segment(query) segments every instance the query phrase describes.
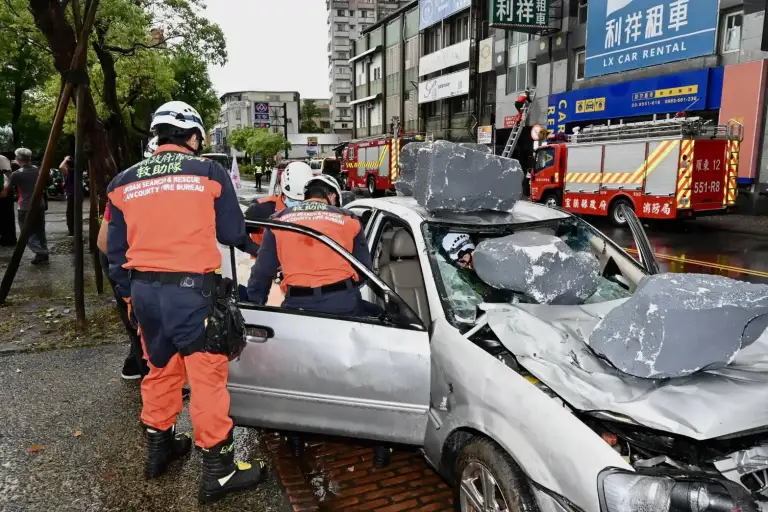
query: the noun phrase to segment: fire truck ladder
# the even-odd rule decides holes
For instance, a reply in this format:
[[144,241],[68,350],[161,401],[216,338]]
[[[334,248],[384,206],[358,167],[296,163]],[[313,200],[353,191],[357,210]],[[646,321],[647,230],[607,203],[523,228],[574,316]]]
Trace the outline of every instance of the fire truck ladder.
[[519,122],[513,127],[505,147],[502,153],[502,157],[510,158],[520,138],[522,131],[526,124],[529,114],[529,109],[535,97],[535,91],[529,93],[530,101],[525,103],[522,108],[522,116]]
[[570,143],[589,143],[614,141],[630,139],[666,137],[701,138],[740,140],[742,136],[738,128],[730,125],[717,125],[698,117],[691,118],[676,118],[644,122],[618,124],[605,126],[600,125],[587,127],[581,130],[574,128],[574,134],[567,138]]

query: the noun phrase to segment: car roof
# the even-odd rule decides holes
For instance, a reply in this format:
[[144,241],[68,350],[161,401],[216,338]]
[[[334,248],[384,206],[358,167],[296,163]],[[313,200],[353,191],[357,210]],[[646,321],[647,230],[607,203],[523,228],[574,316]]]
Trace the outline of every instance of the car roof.
[[488,211],[466,212],[447,211],[431,212],[420,206],[413,197],[405,196],[393,196],[391,197],[359,199],[347,205],[348,207],[365,206],[387,211],[398,216],[411,221],[423,221],[448,224],[482,226],[514,225],[568,218],[571,214],[525,200],[518,201],[510,211]]

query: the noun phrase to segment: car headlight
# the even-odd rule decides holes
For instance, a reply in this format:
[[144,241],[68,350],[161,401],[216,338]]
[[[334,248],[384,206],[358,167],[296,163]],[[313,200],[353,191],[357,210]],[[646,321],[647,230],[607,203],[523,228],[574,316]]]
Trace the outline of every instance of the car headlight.
[[737,497],[732,495],[726,487],[717,482],[697,481],[687,479],[678,479],[668,476],[654,476],[614,469],[610,469],[602,472],[598,478],[598,489],[602,512],[732,512],[736,510],[752,510],[753,502],[745,507],[744,498],[751,503],[751,498],[745,496]]

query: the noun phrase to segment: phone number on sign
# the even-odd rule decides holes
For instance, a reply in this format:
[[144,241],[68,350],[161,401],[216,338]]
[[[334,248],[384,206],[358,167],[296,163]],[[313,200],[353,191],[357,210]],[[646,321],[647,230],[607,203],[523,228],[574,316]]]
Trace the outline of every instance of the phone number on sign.
[[720,192],[721,188],[721,183],[718,181],[712,181],[710,182],[695,182],[693,188],[693,192],[696,193]]

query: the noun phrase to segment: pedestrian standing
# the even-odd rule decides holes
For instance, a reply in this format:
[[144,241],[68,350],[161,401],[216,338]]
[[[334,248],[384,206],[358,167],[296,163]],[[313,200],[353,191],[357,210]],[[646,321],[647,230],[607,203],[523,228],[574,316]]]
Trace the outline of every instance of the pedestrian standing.
[[[227,388],[229,356],[210,344],[212,339],[217,344],[228,335],[208,320],[214,308],[221,277],[216,271],[221,268],[221,253],[216,241],[255,253],[255,245],[246,234],[245,223],[230,176],[218,163],[198,157],[206,134],[199,112],[185,102],[173,101],[160,106],[154,115],[150,128],[160,144],[152,157],[122,172],[109,183],[108,191],[111,219],[108,226],[107,249],[110,276],[120,297],[135,314],[148,360],[149,373],[142,381],[142,408],[141,417],[148,439],[145,473],[147,478],[157,478],[167,471],[170,462],[188,455],[192,442],[189,435],[175,433],[175,425],[182,408],[181,390],[187,377],[192,388],[190,408],[195,444],[202,449],[203,467],[198,497],[203,504],[216,501],[228,493],[256,487],[265,477],[264,466],[234,461],[234,424],[229,415],[230,398]],[[150,186],[167,178],[174,186]]]
[[[14,201],[11,193],[5,197],[0,197],[0,246],[13,246],[17,243]],[[0,155],[0,191],[4,190],[6,184],[9,181],[12,169],[10,160],[4,156]]]
[[256,186],[260,191],[262,188],[262,174],[263,172],[261,166],[256,165],[258,166],[255,166],[255,176]]
[[[22,229],[29,213],[36,184],[40,170],[35,166],[31,165],[31,150],[24,148],[20,148],[15,151],[16,161],[21,167],[12,173],[7,185],[0,195],[7,197],[10,191],[15,190],[18,196],[18,220],[20,229]],[[31,264],[38,264],[50,261],[45,230],[45,212],[48,208],[46,199],[43,195],[26,246],[36,254]]]
[[[75,198],[75,182],[74,161],[71,156],[67,156],[61,163],[59,169],[64,175],[64,182],[66,201],[66,219],[69,236],[74,236],[74,220]],[[82,209],[82,204],[80,206]]]

